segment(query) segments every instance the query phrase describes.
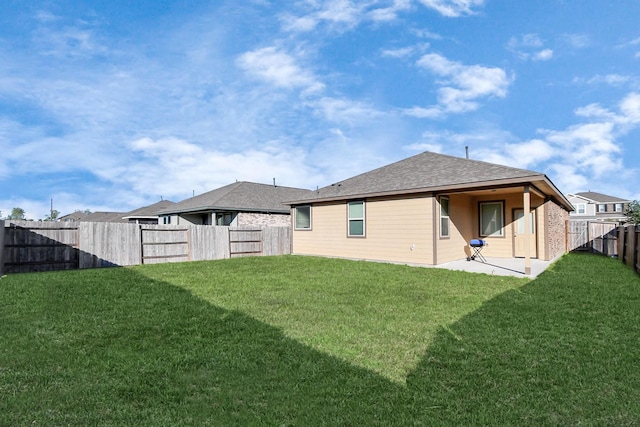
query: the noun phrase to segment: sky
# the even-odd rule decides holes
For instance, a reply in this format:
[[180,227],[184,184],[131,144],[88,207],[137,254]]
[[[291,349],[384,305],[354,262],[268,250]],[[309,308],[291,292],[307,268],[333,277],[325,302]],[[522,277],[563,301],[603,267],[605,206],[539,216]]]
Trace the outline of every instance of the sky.
[[464,157],[467,146],[471,158],[545,173],[563,193],[594,191],[630,200],[640,200],[640,0],[559,0],[298,0],[288,1],[248,0],[1,0],[0,9],[0,218],[20,206],[29,219],[45,219],[52,207],[63,215],[78,210],[126,212],[164,199],[177,202],[239,180],[315,189],[426,151]]

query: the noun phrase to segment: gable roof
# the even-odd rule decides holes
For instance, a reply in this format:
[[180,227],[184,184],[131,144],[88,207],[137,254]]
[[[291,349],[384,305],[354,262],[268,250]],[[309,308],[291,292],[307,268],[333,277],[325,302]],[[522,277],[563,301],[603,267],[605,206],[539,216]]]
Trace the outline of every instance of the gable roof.
[[568,210],[573,210],[572,206],[564,196],[544,174],[538,172],[430,152],[425,152],[330,185],[313,192],[313,196],[304,200],[290,201],[291,204],[310,202],[351,199],[365,197],[440,191],[491,188],[529,184],[534,184]]
[[58,221],[65,222],[76,222],[84,220],[88,215],[86,212],[80,211],[75,211],[75,212],[68,214],[65,215],[58,218]]
[[157,218],[160,212],[168,208],[172,205],[174,205],[174,202],[167,200],[163,200],[154,204],[142,207],[131,211],[124,214],[123,219],[135,218]]
[[169,214],[208,211],[215,210],[230,211],[289,213],[289,208],[282,203],[287,200],[309,197],[312,191],[304,189],[239,181],[177,203],[163,210],[161,214],[165,215]]
[[101,211],[97,212],[92,212],[85,217],[80,221],[87,222],[128,222],[123,219],[124,212],[108,212]]
[[594,192],[588,191],[590,192],[583,192],[575,193],[575,195],[591,201],[595,203],[622,203],[629,202],[629,200],[622,199],[617,197],[607,195],[600,193]]

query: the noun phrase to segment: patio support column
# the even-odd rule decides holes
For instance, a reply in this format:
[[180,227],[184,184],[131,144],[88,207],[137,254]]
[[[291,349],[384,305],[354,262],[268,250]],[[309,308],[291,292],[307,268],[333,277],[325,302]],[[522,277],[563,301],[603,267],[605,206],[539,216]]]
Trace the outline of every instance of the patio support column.
[[531,204],[530,189],[529,185],[525,185],[523,194],[524,234],[524,243],[525,265],[525,274],[530,276],[531,272],[531,227],[531,217],[530,219]]

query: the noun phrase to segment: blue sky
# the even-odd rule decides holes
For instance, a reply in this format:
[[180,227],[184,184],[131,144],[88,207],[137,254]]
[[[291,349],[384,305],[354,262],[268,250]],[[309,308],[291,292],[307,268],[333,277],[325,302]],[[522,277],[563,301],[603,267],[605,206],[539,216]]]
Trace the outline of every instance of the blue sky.
[[467,145],[472,158],[544,172],[565,193],[591,190],[629,199],[640,199],[640,1],[605,2],[598,0],[370,0],[230,1],[126,0],[3,0],[0,6],[0,209],[4,217],[16,206],[25,209],[29,218],[45,218],[53,198],[54,209],[66,214],[78,209],[127,211],[165,199],[176,201],[240,180],[314,189],[427,150],[464,157]]

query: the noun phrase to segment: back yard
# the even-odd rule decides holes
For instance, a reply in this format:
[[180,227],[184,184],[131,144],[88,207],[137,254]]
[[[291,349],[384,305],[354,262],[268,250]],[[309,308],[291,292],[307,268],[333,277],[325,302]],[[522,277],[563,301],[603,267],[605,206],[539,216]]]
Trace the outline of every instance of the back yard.
[[45,273],[8,275],[0,279],[0,426],[9,425],[306,425],[637,425],[640,421],[640,278],[619,261],[594,255],[568,254],[534,280],[384,264],[294,256],[245,258],[215,261]]

